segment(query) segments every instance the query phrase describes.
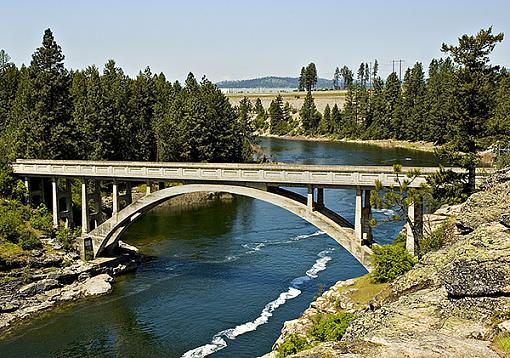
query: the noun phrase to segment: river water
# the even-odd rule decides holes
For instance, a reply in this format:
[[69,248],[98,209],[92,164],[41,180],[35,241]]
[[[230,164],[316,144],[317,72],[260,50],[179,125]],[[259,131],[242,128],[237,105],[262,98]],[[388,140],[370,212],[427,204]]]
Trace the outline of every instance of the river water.
[[[229,201],[214,202],[206,207],[192,209],[156,208],[133,225],[122,239],[138,247],[149,259],[134,273],[117,278],[112,294],[72,304],[43,315],[30,323],[15,329],[0,343],[0,357],[204,357],[254,357],[268,352],[286,320],[297,318],[316,295],[336,282],[366,273],[365,269],[334,241],[303,220],[284,210],[251,198],[237,197]],[[437,163],[432,154],[403,149],[383,149],[374,146],[347,143],[292,141],[279,139],[263,138],[260,143],[263,150],[280,162],[312,164],[377,165],[395,164],[429,166]],[[354,190],[325,190],[325,204],[352,222],[354,215]],[[374,235],[378,243],[390,243],[402,226],[397,223],[386,223],[375,228]],[[376,212],[375,216],[380,218],[390,213]]]

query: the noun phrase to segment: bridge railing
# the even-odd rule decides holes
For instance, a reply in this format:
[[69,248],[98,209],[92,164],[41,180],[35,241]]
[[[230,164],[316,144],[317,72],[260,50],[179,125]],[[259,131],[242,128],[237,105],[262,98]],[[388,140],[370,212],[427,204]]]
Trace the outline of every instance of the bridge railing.
[[[243,182],[293,186],[314,185],[337,187],[373,187],[376,180],[380,180],[384,186],[395,185],[396,176],[391,166],[355,166],[272,164],[191,163],[124,162],[96,161],[23,160],[17,160],[12,166],[16,174],[22,176],[49,176],[106,179],[178,181],[209,182]],[[403,172],[413,169],[420,169],[420,174],[411,185],[417,187],[426,181],[426,176],[436,171],[434,167],[417,168],[413,167],[403,167]],[[456,171],[463,171],[459,168],[451,168]]]

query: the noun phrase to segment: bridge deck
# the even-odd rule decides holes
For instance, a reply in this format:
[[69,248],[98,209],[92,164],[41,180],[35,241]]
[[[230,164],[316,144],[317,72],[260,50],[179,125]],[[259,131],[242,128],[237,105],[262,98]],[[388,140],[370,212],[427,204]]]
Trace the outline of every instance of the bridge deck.
[[[202,163],[135,162],[91,161],[46,160],[18,160],[12,164],[15,174],[22,176],[47,176],[129,180],[144,181],[148,180],[163,181],[204,182],[256,183],[285,186],[303,186],[310,185],[328,187],[374,187],[375,180],[379,180],[386,186],[394,185],[396,177],[391,166],[352,166],[318,165],[272,164]],[[404,167],[403,172],[413,169],[420,169],[421,174],[411,185],[417,187],[426,180],[426,176],[436,171],[436,167]],[[456,171],[461,171],[461,168],[452,168]]]

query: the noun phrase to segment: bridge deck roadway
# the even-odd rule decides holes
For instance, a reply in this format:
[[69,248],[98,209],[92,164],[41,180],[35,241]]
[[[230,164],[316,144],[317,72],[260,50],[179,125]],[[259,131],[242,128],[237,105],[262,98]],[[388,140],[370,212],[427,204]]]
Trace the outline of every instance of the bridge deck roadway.
[[[384,186],[395,185],[396,176],[391,166],[358,166],[320,165],[268,164],[194,163],[140,162],[86,161],[52,160],[18,160],[12,164],[15,174],[22,176],[57,177],[70,177],[90,179],[110,179],[140,181],[152,180],[157,181],[177,181],[203,183],[259,183],[278,186],[304,186],[308,185],[326,187],[373,187],[376,180],[380,180]],[[403,172],[413,169],[420,169],[420,174],[410,186],[416,187],[425,182],[426,176],[436,171],[435,167],[416,168],[412,167],[404,167]],[[456,171],[463,170],[458,168],[452,168]]]

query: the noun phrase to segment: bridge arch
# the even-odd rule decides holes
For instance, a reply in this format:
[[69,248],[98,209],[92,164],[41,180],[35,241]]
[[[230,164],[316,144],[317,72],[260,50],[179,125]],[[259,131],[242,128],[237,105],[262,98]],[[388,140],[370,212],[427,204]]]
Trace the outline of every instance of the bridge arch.
[[265,186],[259,188],[239,185],[221,184],[185,184],[156,191],[147,195],[126,207],[83,237],[92,239],[93,245],[94,257],[100,256],[110,249],[117,246],[119,238],[126,229],[146,212],[171,198],[188,193],[203,192],[221,192],[254,198],[275,205],[288,211],[307,221],[334,239],[362,264],[369,272],[372,268],[371,261],[372,250],[357,240],[352,229],[341,225],[336,221],[319,211],[309,209],[306,204],[280,194],[267,191]]

